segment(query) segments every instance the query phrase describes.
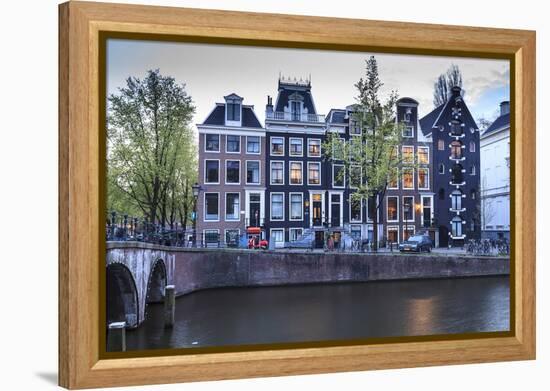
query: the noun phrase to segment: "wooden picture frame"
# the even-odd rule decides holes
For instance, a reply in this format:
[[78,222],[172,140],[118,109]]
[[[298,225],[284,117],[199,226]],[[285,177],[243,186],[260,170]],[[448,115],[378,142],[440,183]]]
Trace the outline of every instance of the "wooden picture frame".
[[[70,389],[302,374],[535,359],[535,44],[535,32],[531,31],[283,15],[81,2],[71,2],[59,5],[59,384]],[[472,339],[424,340],[375,344],[196,354],[189,355],[103,359],[99,355],[100,290],[101,269],[98,262],[105,250],[101,233],[102,151],[101,115],[99,73],[100,37],[103,32],[154,35],[165,40],[193,39],[198,42],[236,42],[249,45],[359,50],[382,52],[505,58],[511,59],[511,119],[513,148],[511,153],[514,196],[511,208],[514,223],[512,227],[513,249],[511,269],[513,280],[510,293],[514,304],[510,336]]]

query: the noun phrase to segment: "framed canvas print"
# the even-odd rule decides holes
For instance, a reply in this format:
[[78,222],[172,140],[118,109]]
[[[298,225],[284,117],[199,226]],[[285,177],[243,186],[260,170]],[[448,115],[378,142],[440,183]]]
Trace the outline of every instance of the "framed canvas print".
[[60,20],[60,265],[60,386],[82,388],[530,359],[535,359],[535,32],[528,31],[80,2],[60,4]]

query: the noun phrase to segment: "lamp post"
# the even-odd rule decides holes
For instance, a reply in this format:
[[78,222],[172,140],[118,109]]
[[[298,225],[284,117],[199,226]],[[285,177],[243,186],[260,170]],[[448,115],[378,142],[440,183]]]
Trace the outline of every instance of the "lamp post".
[[405,222],[405,226],[404,241],[408,240],[408,214],[410,210],[410,205],[406,203],[404,206],[405,218],[404,217]]
[[193,217],[193,247],[196,248],[196,237],[197,233],[196,229],[197,213],[197,202],[200,190],[200,185],[196,182],[192,187],[192,193],[194,198]]

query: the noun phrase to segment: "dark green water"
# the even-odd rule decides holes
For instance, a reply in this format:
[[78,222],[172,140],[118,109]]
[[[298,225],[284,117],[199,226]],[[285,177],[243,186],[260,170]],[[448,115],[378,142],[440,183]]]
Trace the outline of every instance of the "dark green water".
[[509,277],[481,277],[475,278],[354,283],[276,287],[214,289],[195,292],[177,299],[176,324],[172,330],[163,329],[163,304],[148,305],[147,319],[138,329],[127,331],[127,350],[167,348],[223,346],[250,344],[318,341],[397,336],[413,336],[498,331],[509,331],[510,308],[509,303]]

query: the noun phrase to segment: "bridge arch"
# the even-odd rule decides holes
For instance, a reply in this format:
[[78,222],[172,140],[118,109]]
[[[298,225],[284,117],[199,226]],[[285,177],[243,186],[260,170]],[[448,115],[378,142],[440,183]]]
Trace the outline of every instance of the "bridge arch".
[[138,291],[134,277],[128,267],[121,263],[112,263],[107,266],[106,276],[107,304],[106,308],[107,314],[107,323],[126,321],[127,327],[137,327],[139,320],[139,302]]
[[157,303],[163,301],[165,288],[167,284],[167,277],[166,266],[164,260],[159,258],[155,260],[151,267],[148,281],[146,291],[146,304],[153,303]]

